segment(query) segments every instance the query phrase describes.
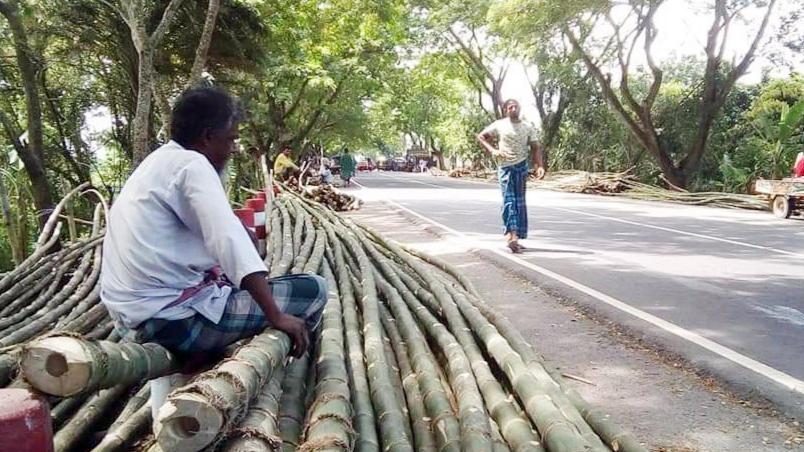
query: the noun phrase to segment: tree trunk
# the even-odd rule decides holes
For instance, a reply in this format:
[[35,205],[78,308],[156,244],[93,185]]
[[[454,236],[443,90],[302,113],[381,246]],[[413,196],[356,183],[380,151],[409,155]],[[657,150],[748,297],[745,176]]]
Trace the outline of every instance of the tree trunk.
[[33,59],[37,56],[30,47],[26,31],[18,12],[18,6],[15,1],[0,1],[0,12],[7,20],[12,33],[17,62],[19,68],[26,100],[27,118],[28,144],[17,149],[30,180],[34,196],[34,202],[37,209],[40,226],[46,221],[47,213],[53,206],[53,200],[50,185],[47,179],[44,164],[44,151],[41,103],[37,82],[37,62]]
[[154,56],[153,51],[149,45],[139,53],[139,68],[138,75],[139,83],[137,96],[136,113],[131,128],[133,156],[133,168],[139,165],[142,161],[150,152],[148,139],[149,137],[150,115],[152,96],[152,82],[154,70],[153,65]]
[[169,97],[170,79],[154,70],[152,77],[152,90],[157,110],[159,114],[161,126],[156,135],[159,141],[167,142],[171,136],[171,131],[170,127],[172,113],[172,109]]
[[16,222],[11,209],[8,192],[6,188],[3,175],[0,173],[0,210],[2,210],[3,225],[4,225],[12,253],[12,259],[16,267],[25,257],[25,249],[19,246],[21,242],[18,237],[20,231],[16,226]]
[[197,47],[193,65],[191,70],[188,88],[198,85],[201,80],[202,73],[206,65],[208,51],[212,40],[212,36],[215,28],[216,19],[220,8],[220,0],[209,0],[207,12],[204,27]]
[[133,167],[137,166],[150,152],[149,143],[150,134],[151,106],[153,94],[154,63],[155,53],[174,19],[183,0],[171,0],[163,12],[161,20],[152,34],[148,35],[145,29],[144,19],[149,15],[148,7],[141,1],[129,0],[125,5],[122,13],[131,33],[131,37],[138,54],[138,82],[136,111],[131,127]]

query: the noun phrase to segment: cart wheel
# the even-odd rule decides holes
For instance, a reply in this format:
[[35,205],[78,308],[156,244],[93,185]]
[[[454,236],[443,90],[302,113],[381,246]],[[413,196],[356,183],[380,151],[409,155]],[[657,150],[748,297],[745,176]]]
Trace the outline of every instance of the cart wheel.
[[772,205],[772,210],[775,216],[781,218],[785,219],[790,217],[792,212],[792,200],[783,195],[778,195],[773,198]]

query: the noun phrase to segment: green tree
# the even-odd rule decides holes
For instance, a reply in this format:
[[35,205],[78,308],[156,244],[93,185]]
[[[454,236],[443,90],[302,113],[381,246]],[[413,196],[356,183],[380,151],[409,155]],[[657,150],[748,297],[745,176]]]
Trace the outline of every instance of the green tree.
[[[776,0],[735,2],[716,0],[712,8],[713,20],[707,34],[705,49],[706,63],[697,98],[696,113],[697,123],[692,139],[686,143],[682,152],[676,153],[664,146],[654,117],[657,98],[660,94],[665,74],[653,54],[653,47],[661,20],[656,18],[665,0],[630,0],[626,3],[598,0],[570,2],[523,0],[508,0],[499,6],[509,13],[504,14],[510,26],[535,39],[560,33],[567,39],[601,89],[602,95],[615,115],[626,127],[634,137],[656,160],[666,179],[673,185],[685,187],[701,165],[714,124],[737,80],[747,71],[766,31]],[[732,66],[724,60],[725,48],[731,43],[728,32],[731,24],[749,8],[759,9],[762,13],[762,21],[754,29],[750,46]],[[651,80],[646,90],[640,92],[632,83],[634,72],[633,58],[636,52],[643,53]],[[591,29],[612,39],[611,46],[597,42],[584,42],[582,37],[588,35]],[[616,86],[608,64],[613,63],[614,72],[619,81]]]
[[737,144],[731,156],[732,166],[750,177],[764,177],[777,179],[789,174],[797,153],[804,148],[804,123],[802,119],[804,107],[804,77],[794,73],[790,78],[770,80],[764,84],[750,106],[741,116],[741,121],[732,130],[733,139]]

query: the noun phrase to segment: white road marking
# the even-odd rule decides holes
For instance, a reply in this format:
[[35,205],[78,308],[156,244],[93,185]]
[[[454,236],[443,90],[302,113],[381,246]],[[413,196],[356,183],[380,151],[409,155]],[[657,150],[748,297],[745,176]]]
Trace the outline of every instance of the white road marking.
[[[732,362],[752,371],[800,394],[804,394],[804,381],[755,360],[693,332],[634,307],[603,293],[557,273],[495,248],[486,248],[490,251],[521,266],[560,282],[613,307],[660,328],[672,334],[706,349]],[[393,201],[387,200],[385,202],[418,218],[461,238],[468,239],[467,235],[420,214]]]
[[785,250],[728,239],[690,232],[674,228],[663,227],[614,217],[587,212],[580,210],[550,206],[545,206],[548,208],[596,218],[606,219],[606,220],[653,229],[699,238],[726,243],[739,246],[770,251],[775,253],[789,255],[799,257],[804,257],[804,255],[797,253]]

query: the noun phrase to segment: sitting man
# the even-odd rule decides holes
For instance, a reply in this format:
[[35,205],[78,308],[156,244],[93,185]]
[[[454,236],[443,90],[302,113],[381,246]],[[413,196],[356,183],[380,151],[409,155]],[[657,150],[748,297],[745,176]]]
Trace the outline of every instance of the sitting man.
[[322,184],[331,185],[333,182],[333,176],[328,164],[326,163],[322,163],[320,171],[320,175],[322,179]]
[[197,88],[185,92],[177,101],[172,113],[172,140],[147,156],[128,179],[111,210],[104,244],[101,280],[101,298],[124,338],[140,342],[156,342],[181,355],[201,356],[218,351],[238,340],[258,333],[267,326],[286,332],[293,342],[293,354],[300,357],[309,346],[309,333],[319,325],[326,298],[326,280],[314,275],[292,275],[268,280],[266,267],[243,225],[232,211],[218,175],[238,148],[238,106],[232,97],[217,88]]
[[291,155],[291,150],[289,147],[285,147],[282,151],[276,158],[274,164],[274,174],[277,179],[281,181],[287,180],[297,174],[300,168],[294,163],[290,157]]

